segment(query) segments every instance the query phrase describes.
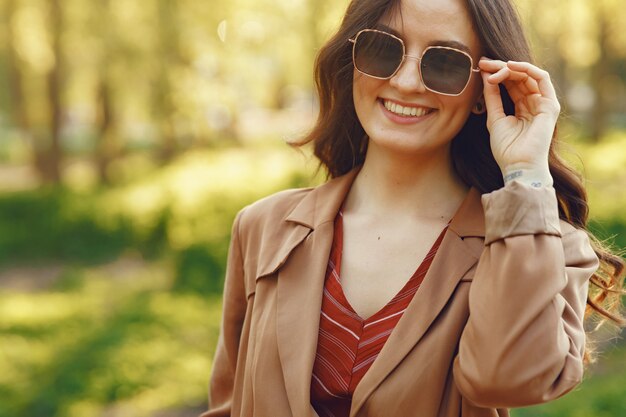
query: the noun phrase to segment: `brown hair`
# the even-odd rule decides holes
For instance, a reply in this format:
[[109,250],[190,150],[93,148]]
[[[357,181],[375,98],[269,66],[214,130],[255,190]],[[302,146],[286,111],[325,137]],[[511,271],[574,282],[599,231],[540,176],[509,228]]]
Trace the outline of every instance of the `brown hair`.
[[[361,29],[373,27],[383,16],[399,7],[401,0],[351,0],[338,32],[321,48],[316,60],[315,79],[320,102],[320,112],[315,126],[305,138],[291,145],[298,147],[313,141],[315,156],[321,161],[318,168],[326,167],[327,177],[336,177],[344,174],[364,162],[368,142],[366,134],[357,117],[353,102],[352,87],[353,68],[350,44],[346,41]],[[466,0],[477,33],[484,49],[484,54],[492,59],[534,62],[533,58],[517,12],[509,0]],[[494,191],[504,185],[501,172],[491,152],[485,114],[481,115],[471,114],[467,121],[452,141],[451,154],[456,173],[469,185],[475,187],[483,193]],[[601,265],[589,281],[596,287],[590,287],[584,319],[589,320],[594,312],[599,314],[604,324],[605,317],[620,325],[626,325],[626,320],[620,314],[620,300],[623,293],[624,261],[605,247],[588,231]],[[555,128],[549,154],[549,166],[558,200],[560,218],[580,229],[587,230],[588,210],[587,198],[582,178],[557,155],[558,140]],[[500,86],[505,112],[509,114],[514,114],[514,105],[505,88]],[[584,357],[586,365],[594,361],[594,343],[588,338]]]

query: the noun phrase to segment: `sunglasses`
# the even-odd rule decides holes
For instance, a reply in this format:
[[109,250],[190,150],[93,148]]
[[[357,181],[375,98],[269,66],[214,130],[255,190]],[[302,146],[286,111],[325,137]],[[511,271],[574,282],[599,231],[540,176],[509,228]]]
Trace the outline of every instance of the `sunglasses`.
[[467,53],[458,49],[442,46],[430,46],[425,49],[420,57],[407,55],[405,45],[402,39],[383,31],[372,29],[363,29],[357,33],[353,39],[348,39],[353,45],[353,62],[356,69],[361,73],[377,79],[389,79],[395,75],[406,58],[412,58],[418,60],[420,78],[426,89],[433,92],[449,96],[457,96],[463,93],[469,82],[472,74],[481,71],[474,67],[472,57]]

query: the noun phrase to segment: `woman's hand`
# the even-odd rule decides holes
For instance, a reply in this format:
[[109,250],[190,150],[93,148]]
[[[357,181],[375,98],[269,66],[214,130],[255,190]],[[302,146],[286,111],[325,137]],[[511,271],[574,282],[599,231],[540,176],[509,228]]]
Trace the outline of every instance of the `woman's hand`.
[[[479,63],[484,86],[483,91],[487,112],[487,127],[490,133],[492,154],[503,172],[505,183],[514,179],[524,181],[535,186],[551,186],[552,182],[548,167],[548,152],[560,110],[560,105],[557,99],[555,90],[547,72],[531,64],[524,62],[490,60],[483,57]],[[504,85],[515,105],[515,115],[505,115],[499,88],[500,82]]]

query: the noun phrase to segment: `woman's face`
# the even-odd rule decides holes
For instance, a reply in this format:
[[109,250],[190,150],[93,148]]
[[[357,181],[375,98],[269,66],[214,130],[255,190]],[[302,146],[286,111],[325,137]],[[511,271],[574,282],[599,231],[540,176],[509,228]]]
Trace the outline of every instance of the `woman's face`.
[[[370,147],[384,147],[404,154],[430,152],[447,146],[464,124],[482,89],[482,82],[478,73],[473,73],[465,91],[460,96],[446,96],[432,92],[424,88],[419,75],[418,60],[406,59],[393,77],[387,80],[376,79],[362,74],[354,69],[353,82],[353,97],[357,115],[370,140]],[[404,42],[407,55],[420,56],[426,47],[452,41],[466,45],[476,67],[481,54],[481,46],[472,25],[464,0],[401,0],[400,10],[383,18],[379,23],[394,30]],[[395,102],[398,111],[397,105],[418,109],[417,116],[398,116],[384,106]]]

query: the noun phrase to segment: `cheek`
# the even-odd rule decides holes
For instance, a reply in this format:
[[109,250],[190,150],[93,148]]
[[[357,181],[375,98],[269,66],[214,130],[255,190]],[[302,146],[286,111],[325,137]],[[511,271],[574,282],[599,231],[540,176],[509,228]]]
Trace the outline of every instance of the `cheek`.
[[441,115],[446,114],[442,119],[445,126],[443,129],[447,132],[452,134],[451,140],[464,125],[469,117],[478,97],[473,91],[465,91],[461,99],[448,97],[441,99],[442,108],[446,110]]
[[366,80],[364,80],[364,76],[355,70],[353,77],[353,96],[355,103],[355,107],[364,99],[366,87]]
[[376,100],[382,87],[387,80],[379,80],[364,75],[355,70],[353,76],[353,97],[355,109],[359,112],[359,110],[364,110],[371,106],[376,104]]
[[482,93],[482,83],[479,79],[477,83],[476,81],[471,82],[466,91],[459,97],[451,98],[446,97],[441,100],[448,102],[447,107],[455,109],[455,118],[465,119],[472,110]]
[[353,78],[353,96],[354,106],[358,117],[361,119],[364,113],[368,96],[367,91],[366,81],[363,75],[355,71]]

